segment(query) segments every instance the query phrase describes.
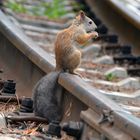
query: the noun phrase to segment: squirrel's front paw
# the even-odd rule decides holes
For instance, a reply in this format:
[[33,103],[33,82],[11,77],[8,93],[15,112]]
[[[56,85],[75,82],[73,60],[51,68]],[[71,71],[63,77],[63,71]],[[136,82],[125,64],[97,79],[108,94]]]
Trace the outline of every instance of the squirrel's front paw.
[[98,37],[98,33],[95,31],[91,34],[92,38],[96,38],[95,39]]

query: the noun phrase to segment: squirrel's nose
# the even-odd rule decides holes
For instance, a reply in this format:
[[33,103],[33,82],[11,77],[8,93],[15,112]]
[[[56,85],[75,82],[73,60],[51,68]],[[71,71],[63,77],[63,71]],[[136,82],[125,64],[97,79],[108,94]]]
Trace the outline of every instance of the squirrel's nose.
[[94,24],[94,30],[98,29],[97,28],[96,24],[95,26]]

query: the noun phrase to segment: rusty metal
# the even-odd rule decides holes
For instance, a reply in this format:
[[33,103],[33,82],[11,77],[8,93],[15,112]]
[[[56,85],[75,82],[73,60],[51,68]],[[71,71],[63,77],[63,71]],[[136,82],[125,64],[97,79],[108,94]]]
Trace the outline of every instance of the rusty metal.
[[114,102],[105,96],[103,96],[100,92],[100,91],[95,88],[92,87],[88,84],[83,81],[80,77],[66,73],[62,73],[64,74],[60,74],[60,76],[58,82],[66,89],[76,97],[79,99],[91,108],[97,112],[102,114],[102,113],[104,109],[109,110],[118,110],[123,111],[123,109],[121,108]]
[[122,131],[122,130],[115,125],[111,125],[108,123],[99,124],[98,121],[100,117],[96,112],[90,109],[86,110],[88,111],[82,111],[81,114],[81,118],[92,127],[103,134],[108,138],[111,140],[133,140],[133,137],[129,135],[129,133],[127,134]]
[[[59,78],[59,83],[71,93],[76,97],[79,99],[87,105],[92,109],[99,114],[103,114],[104,110],[108,110],[112,111],[112,112],[114,119],[114,123],[119,124],[120,124],[120,120],[125,120],[129,125],[129,127],[127,128],[124,123],[123,123],[121,128],[135,138],[140,138],[140,134],[138,133],[134,133],[134,132],[130,130],[137,130],[138,132],[140,131],[140,120],[133,116],[128,112],[127,112],[120,107],[115,103],[106,97],[102,95],[101,94],[98,90],[92,87],[87,84],[82,80],[79,77],[64,73],[65,74],[61,74]],[[132,119],[130,121],[130,118],[134,118]],[[138,122],[139,122],[139,123],[135,123]]]
[[106,123],[104,122],[109,122],[110,125],[113,125],[114,123],[114,118],[112,114],[112,111],[108,110],[103,110],[103,114],[101,114],[101,118],[99,120],[99,124]]
[[140,132],[139,134],[140,130],[140,119],[136,118],[136,117],[125,112],[117,111],[116,111],[112,114],[114,114],[114,120],[116,121],[116,125],[123,130],[130,134],[135,138],[139,140],[140,138]]
[[37,116],[13,116],[7,115],[6,118],[8,120],[22,122],[26,121],[30,121],[35,122],[33,121],[40,123],[44,123],[42,122],[47,123],[49,122],[45,119]]

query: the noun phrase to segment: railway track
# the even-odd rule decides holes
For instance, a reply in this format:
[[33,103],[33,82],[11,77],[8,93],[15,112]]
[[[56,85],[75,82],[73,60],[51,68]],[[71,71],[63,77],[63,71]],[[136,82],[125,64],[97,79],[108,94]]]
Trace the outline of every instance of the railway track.
[[[60,75],[58,82],[67,90],[65,100],[66,109],[70,106],[70,116],[65,118],[64,121],[73,120],[79,120],[79,117],[84,123],[84,129],[81,138],[82,140],[89,139],[102,139],[119,140],[140,139],[140,133],[139,135],[140,125],[139,115],[140,109],[139,99],[140,93],[140,57],[132,54],[132,46],[127,44],[122,45],[119,41],[119,37],[114,33],[112,33],[106,25],[102,22],[100,18],[91,11],[89,6],[83,3],[84,9],[90,17],[92,17],[95,22],[98,26],[98,31],[100,35],[99,39],[91,42],[85,47],[81,47],[81,49],[83,56],[81,67],[77,71],[84,77],[82,79],[76,76],[65,73]],[[6,15],[0,12],[1,40],[0,56],[2,61],[0,66],[6,68],[6,75],[12,79],[16,77],[16,81],[19,81],[19,85],[17,85],[17,94],[20,96],[31,96],[33,86],[42,76],[54,69],[55,64],[54,60],[53,47],[55,37],[58,31],[69,26],[70,22],[69,22],[75,15],[74,11],[78,11],[78,7],[73,7],[70,2],[66,2],[65,5],[67,13],[65,17],[58,21],[49,20],[44,17],[43,18],[31,16],[24,14],[18,14],[13,12],[8,9],[5,9]],[[26,7],[30,8],[34,5],[39,3],[36,1],[31,1],[27,3],[23,3]]]

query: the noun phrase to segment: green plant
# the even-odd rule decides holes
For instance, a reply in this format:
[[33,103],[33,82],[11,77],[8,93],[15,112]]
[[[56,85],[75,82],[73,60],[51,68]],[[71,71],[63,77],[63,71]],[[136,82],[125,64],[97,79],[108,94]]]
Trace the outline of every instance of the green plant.
[[52,2],[48,3],[42,3],[42,4],[44,7],[44,15],[51,19],[55,19],[61,17],[66,14],[66,11],[64,7],[63,0],[53,0]]
[[46,16],[50,19],[56,19],[61,17],[66,14],[66,10],[65,10],[63,2],[65,0],[54,0],[51,2],[40,2],[40,4],[36,6],[32,7],[31,11],[33,15],[42,16]]
[[10,9],[15,12],[20,13],[26,13],[27,11],[25,7],[21,4],[16,2],[17,1],[9,0],[4,3],[5,7],[9,8]]
[[117,77],[111,73],[110,73],[106,75],[105,76],[106,80],[111,81],[115,79]]
[[25,0],[18,0],[18,2],[15,0],[8,0],[5,2],[5,6],[15,12],[20,13],[26,13],[37,16],[46,16],[50,19],[56,19],[61,17],[65,15],[66,13],[65,7],[64,4],[64,0],[53,0],[50,2],[43,2],[39,1],[41,2],[37,5],[32,6],[30,10],[29,11],[25,8],[27,7],[24,7],[23,2],[24,4]]

